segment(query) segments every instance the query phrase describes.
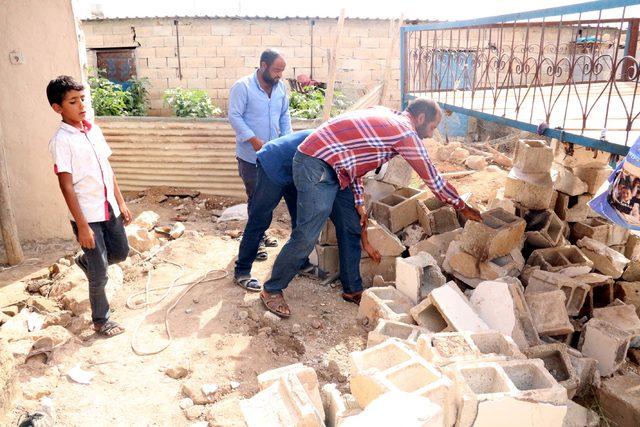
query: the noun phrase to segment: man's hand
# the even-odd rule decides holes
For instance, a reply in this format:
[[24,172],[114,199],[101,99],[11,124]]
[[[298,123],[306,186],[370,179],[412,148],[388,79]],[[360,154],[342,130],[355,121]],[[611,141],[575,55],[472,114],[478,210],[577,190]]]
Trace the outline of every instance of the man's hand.
[[119,208],[121,212],[124,222],[125,226],[130,224],[132,220],[132,215],[125,202],[121,202],[120,204],[119,202]]
[[478,222],[482,222],[483,221],[481,215],[479,211],[465,204],[465,207],[460,210],[460,212],[464,218]]
[[92,229],[91,229],[87,223],[83,226],[78,226],[78,242],[82,248],[91,249],[95,249],[95,244],[94,233]]
[[372,260],[378,265],[381,261],[382,257],[378,250],[377,250],[367,241],[368,242],[363,242],[363,248],[367,253]]
[[264,143],[262,140],[256,137],[253,137],[248,140],[248,141],[256,152],[260,150],[263,147]]
[[360,217],[360,226],[362,227],[366,227],[368,221],[368,217],[365,206],[363,205],[356,205],[356,210]]

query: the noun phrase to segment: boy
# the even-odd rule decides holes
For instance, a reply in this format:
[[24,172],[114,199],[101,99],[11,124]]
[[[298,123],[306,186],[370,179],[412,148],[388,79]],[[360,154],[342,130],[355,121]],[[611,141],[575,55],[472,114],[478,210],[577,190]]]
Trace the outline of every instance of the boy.
[[131,214],[125,203],[108,160],[111,152],[99,127],[85,120],[84,87],[69,76],[61,76],[49,82],[46,90],[48,101],[55,112],[61,115],[63,121],[49,143],[49,149],[54,161],[54,171],[58,177],[59,185],[72,217],[71,226],[84,253],[74,261],[86,274],[89,284],[89,297],[94,331],[102,336],[111,337],[123,333],[125,329],[109,318],[110,311],[105,289],[108,265],[126,260],[129,250],[124,226],[131,221]]

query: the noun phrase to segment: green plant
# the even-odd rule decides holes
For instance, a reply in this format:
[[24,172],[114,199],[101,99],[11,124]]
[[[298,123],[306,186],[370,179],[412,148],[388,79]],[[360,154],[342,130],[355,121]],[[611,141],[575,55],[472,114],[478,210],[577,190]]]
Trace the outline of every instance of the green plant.
[[[313,86],[308,86],[301,92],[296,91],[291,93],[289,105],[291,116],[296,118],[315,119],[321,117],[324,106],[325,98],[325,91],[321,88]],[[342,92],[338,91],[334,91],[333,103],[330,115],[335,116],[345,110],[347,106],[346,98]]]
[[206,91],[197,89],[189,89],[176,88],[165,90],[163,100],[172,110],[177,117],[187,117],[204,118],[222,114],[222,110],[212,104],[211,100]]
[[141,79],[133,78],[127,82],[127,89],[123,89],[123,85],[112,82],[96,72],[88,77],[88,80],[91,92],[93,109],[98,116],[141,116],[146,114],[148,106],[148,81],[145,77]]

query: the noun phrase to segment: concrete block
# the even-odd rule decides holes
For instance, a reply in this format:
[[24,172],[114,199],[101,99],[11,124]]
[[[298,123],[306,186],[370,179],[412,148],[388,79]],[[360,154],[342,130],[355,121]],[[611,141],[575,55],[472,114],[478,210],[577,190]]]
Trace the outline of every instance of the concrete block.
[[415,324],[412,317],[409,312],[412,307],[411,300],[394,287],[373,287],[368,289],[363,292],[358,312],[358,318],[367,318],[370,324],[375,325],[379,319],[395,320],[401,322],[411,324]]
[[566,300],[565,293],[559,289],[554,291],[525,294],[525,298],[531,312],[536,329],[540,335],[554,336],[568,334],[574,331],[573,325],[570,323],[566,308]]
[[515,360],[499,362],[488,362],[462,363],[451,365],[445,368],[445,372],[453,379],[456,386],[456,403],[458,407],[456,426],[511,426],[515,423],[519,426],[561,426],[566,412],[567,395],[565,389],[557,383],[545,368],[542,361],[534,359],[532,360]]
[[399,340],[408,347],[415,351],[418,338],[422,335],[432,333],[428,329],[418,326],[391,320],[380,319],[375,329],[368,333],[367,348],[372,347],[392,338]]
[[602,243],[607,244],[611,227],[611,223],[600,218],[588,218],[587,220],[574,223],[571,228],[571,236],[572,240],[576,241],[584,237],[588,237]]
[[430,364],[396,340],[391,339],[383,343],[359,352],[354,352],[350,354],[351,365],[350,380],[351,391],[361,407],[365,408],[374,400],[381,395],[389,391],[401,391],[428,398],[443,408],[445,412],[445,418],[454,416],[452,383],[447,377],[442,375],[434,366]]
[[524,220],[499,208],[482,213],[483,222],[467,221],[460,237],[460,242],[462,250],[473,255],[481,261],[497,258],[509,254],[514,248],[518,247],[523,236],[526,224]]
[[446,279],[440,270],[435,259],[429,254],[421,251],[418,255],[406,258],[396,258],[396,288],[406,295],[411,300],[416,304],[427,296],[430,292],[446,283]]
[[258,375],[257,379],[260,389],[264,390],[281,379],[291,375],[296,376],[302,385],[321,418],[325,420],[325,414],[320,394],[318,379],[315,370],[300,363],[294,364],[275,369],[270,370]]
[[367,236],[370,243],[383,257],[394,257],[399,256],[404,252],[405,247],[397,236],[393,234],[386,228],[373,220],[369,220],[367,228]]
[[591,195],[587,194],[585,195],[571,196],[564,193],[558,192],[558,194],[555,206],[555,211],[559,218],[568,222],[579,222],[584,221],[589,217],[589,213],[592,212],[587,203],[591,200]]
[[131,223],[135,225],[142,229],[147,230],[152,230],[157,224],[160,218],[159,214],[153,211],[144,211],[138,215]]
[[375,174],[374,178],[380,181],[400,187],[406,187],[410,185],[413,173],[413,168],[400,156],[396,156],[381,166],[379,173]]
[[585,275],[575,276],[574,279],[590,286],[590,290],[587,296],[586,303],[580,315],[585,314],[591,315],[594,308],[605,307],[612,303],[614,299],[614,282],[611,277],[597,273],[590,273]]
[[307,427],[323,426],[324,422],[296,375],[288,375],[280,378],[269,387],[255,395],[251,398],[240,402],[240,407],[247,427],[278,426],[286,427],[291,426]]
[[583,254],[581,250],[575,246],[558,246],[560,247],[547,248],[534,250],[527,261],[527,265],[538,266],[543,270],[560,273],[570,277],[586,274],[591,272],[593,267],[593,262]]
[[513,200],[504,197],[504,188],[500,188],[497,193],[495,197],[490,199],[488,207],[490,209],[501,208],[506,211],[512,214],[515,214],[516,210]]
[[[429,294],[429,298],[435,307],[445,320],[451,330],[456,331],[468,331],[475,332],[489,330],[489,326],[482,320],[469,301],[454,282],[448,282],[447,284],[435,289]],[[411,313],[415,319],[422,318],[422,311],[417,310],[419,305],[411,309]]]
[[636,313],[640,315],[640,282],[616,282],[618,289],[616,294],[619,294],[619,298],[626,304],[632,305],[635,309]]
[[324,405],[324,411],[326,415],[326,423],[327,427],[336,427],[343,426],[346,419],[360,413],[361,409],[353,396],[349,394],[343,395],[337,388],[336,384],[325,384],[322,388],[321,392]]
[[609,235],[606,244],[611,247],[614,246],[622,246],[624,249],[620,252],[624,255],[626,248],[626,244],[630,235],[629,229],[624,228],[612,223],[611,226]]
[[569,347],[568,349],[568,353],[571,363],[577,374],[579,381],[578,387],[576,391],[576,396],[582,397],[591,394],[593,389],[599,387],[600,383],[600,375],[597,366],[597,362],[594,358],[584,357],[582,355],[579,351]]
[[403,229],[398,235],[403,245],[407,247],[411,246],[415,244],[428,237],[424,231],[424,230],[418,223],[414,223]]
[[545,179],[538,181],[532,180],[532,182],[528,181],[529,177],[518,174],[516,170],[512,169],[505,179],[505,196],[513,201],[530,209],[549,209],[554,195],[553,183],[550,176],[547,174]]
[[640,261],[631,261],[627,266],[622,276],[622,281],[633,282],[640,281]]
[[457,273],[464,277],[473,278],[480,278],[479,260],[474,256],[462,250],[460,241],[456,240],[456,241],[451,242],[446,253],[442,268],[447,272],[452,273]]
[[339,259],[339,251],[338,246],[330,246],[316,245],[316,251],[318,259],[318,267],[321,275],[325,276],[339,271],[340,264]]
[[390,425],[424,427],[440,427],[445,425],[445,415],[441,407],[425,397],[405,392],[397,391],[391,391],[381,395],[375,399],[359,414],[355,416],[347,418],[341,427],[366,427],[378,425]]
[[525,358],[511,338],[494,331],[475,332],[477,333],[459,332],[439,333],[422,335],[418,338],[417,351],[423,358],[437,366],[444,366],[454,363],[469,361],[486,361],[505,360],[517,358]]
[[376,264],[370,257],[363,257],[360,262],[360,274],[365,288],[371,287],[373,284],[373,278],[378,275],[382,276],[385,282],[393,282],[395,279],[395,273],[396,257],[382,257],[381,262]]
[[524,173],[533,174],[545,174],[549,172],[552,166],[553,158],[554,157],[552,148],[546,144],[544,140],[530,140],[522,139],[517,142],[514,154],[514,162],[513,167]]
[[337,239],[335,226],[331,220],[327,220],[321,232],[319,237],[318,244],[328,246],[337,246]]
[[462,232],[463,228],[457,228],[455,230],[432,236],[410,247],[409,252],[411,256],[417,255],[420,252],[427,252],[435,258],[441,268],[447,251],[449,246]]
[[418,221],[425,232],[428,236],[440,234],[452,231],[460,227],[457,214],[454,208],[433,197],[423,200],[418,200],[417,207]]
[[593,318],[602,320],[614,325],[621,330],[631,334],[633,338],[640,336],[640,319],[636,313],[636,309],[633,305],[625,304],[620,305],[613,305],[601,308],[594,308],[593,313]]
[[520,250],[516,247],[508,255],[491,260],[479,263],[479,268],[480,278],[484,280],[495,280],[506,277],[515,277],[519,276],[525,265],[525,261]]
[[565,293],[566,301],[566,308],[569,316],[578,316],[581,310],[584,305],[591,288],[590,286],[579,281],[561,274],[537,269],[530,272],[528,279],[528,284],[525,293],[529,293],[559,289]]
[[570,169],[558,164],[554,164],[551,172],[555,190],[569,195],[574,196],[585,194],[587,192],[588,186],[584,181],[574,175]]
[[601,387],[596,390],[596,395],[605,416],[612,424],[618,427],[635,427],[640,425],[640,393],[637,392],[640,388],[640,375],[633,373],[626,373],[603,380]]
[[388,196],[393,193],[396,189],[395,185],[388,184],[377,180],[373,178],[364,178],[363,180],[365,195],[365,203],[368,211],[370,211],[373,203]]
[[581,351],[584,356],[593,358],[597,360],[599,373],[603,376],[608,376],[614,373],[625,360],[627,351],[629,347],[631,335],[628,333],[605,321],[594,318],[585,323],[582,339]]
[[418,325],[432,332],[439,332],[452,330],[451,326],[448,324],[446,319],[435,305],[430,297],[427,297],[414,307],[409,310],[413,318]]
[[633,261],[640,260],[640,235],[636,234],[636,232],[631,232],[628,237],[627,242],[625,246],[625,251],[624,256]]
[[480,316],[490,328],[511,337],[521,350],[530,346],[540,344],[539,337],[534,325],[532,316],[524,296],[521,285],[496,281],[486,281],[479,284],[472,294],[470,302]]
[[564,427],[600,427],[600,416],[595,412],[570,400],[567,403],[567,414],[562,425]]
[[582,166],[578,166],[571,168],[574,175],[587,184],[587,192],[590,194],[595,195],[600,187],[607,179],[614,170],[608,165],[597,165],[596,167]]
[[557,246],[561,243],[564,233],[565,226],[563,221],[558,218],[554,211],[550,210],[544,210],[542,211],[529,211],[524,218],[527,224],[525,231],[527,243],[534,247],[539,248],[553,247]]
[[125,227],[125,230],[129,246],[136,251],[141,252],[145,252],[160,244],[159,239],[155,235],[155,233],[144,228],[135,223],[131,223]]
[[592,261],[595,269],[601,273],[616,279],[621,277],[626,267],[630,261],[620,253],[608,247],[604,244],[588,237],[584,237],[575,243],[587,257]]
[[545,367],[558,383],[567,389],[567,394],[570,400],[575,394],[579,384],[579,377],[572,363],[568,353],[567,346],[563,344],[542,344],[542,345],[531,347],[523,352],[529,359],[541,359]]
[[372,216],[381,224],[388,228],[392,233],[396,233],[412,223],[418,221],[417,200],[423,200],[428,196],[428,192],[422,192],[418,190],[410,188],[402,188],[377,201],[372,203]]

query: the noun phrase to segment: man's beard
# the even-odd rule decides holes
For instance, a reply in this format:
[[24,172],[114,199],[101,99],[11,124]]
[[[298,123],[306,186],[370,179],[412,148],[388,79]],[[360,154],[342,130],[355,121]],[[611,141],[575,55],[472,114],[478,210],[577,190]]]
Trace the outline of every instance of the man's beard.
[[275,85],[278,81],[279,79],[271,77],[271,76],[268,70],[263,73],[263,80],[270,85]]

